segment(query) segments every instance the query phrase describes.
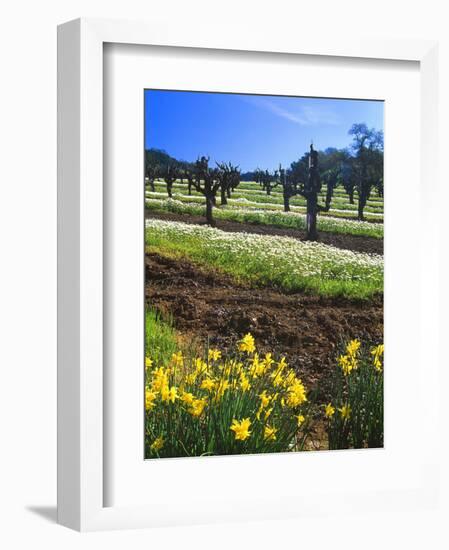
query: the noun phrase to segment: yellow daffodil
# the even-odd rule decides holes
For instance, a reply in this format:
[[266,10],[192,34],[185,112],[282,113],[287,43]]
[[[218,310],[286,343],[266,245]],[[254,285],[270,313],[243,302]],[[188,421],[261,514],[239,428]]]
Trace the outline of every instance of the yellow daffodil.
[[243,366],[243,364],[232,359],[233,360],[230,360],[228,364],[229,370],[229,376],[231,373],[235,373],[237,375],[239,375],[241,373]]
[[201,375],[206,374],[208,370],[208,366],[206,362],[202,359],[200,358],[196,358],[194,362],[195,370],[195,371],[197,375]]
[[199,417],[202,415],[207,404],[207,398],[194,398],[192,402],[189,406],[188,412],[194,417]]
[[288,389],[290,385],[291,386],[301,382],[296,376],[295,372],[293,370],[289,369],[282,380],[282,386]]
[[251,385],[248,378],[247,377],[244,372],[241,372],[240,377],[240,386],[243,392],[245,392],[249,390],[251,386]]
[[287,364],[284,357],[282,357],[275,370],[271,373],[272,383],[275,387],[282,385],[284,382],[283,374],[286,368],[287,368]]
[[383,355],[384,351],[384,344],[380,344],[377,346],[375,346],[371,352],[374,356],[376,354],[380,355]]
[[277,428],[273,427],[271,427],[267,425],[264,429],[264,439],[267,440],[276,440],[276,433],[278,430]]
[[164,387],[168,385],[168,376],[163,367],[159,367],[159,368],[153,371],[152,384],[152,389],[155,391],[159,391]]
[[274,371],[276,372],[275,376],[273,372],[272,379],[272,384],[274,388],[276,388],[280,386],[283,386],[285,381],[282,375],[282,372],[278,371]]
[[251,423],[250,418],[245,418],[240,421],[233,419],[232,424],[230,428],[234,432],[236,440],[240,440],[244,441],[252,434],[249,430]]
[[305,421],[305,417],[301,414],[297,415],[296,416],[297,422],[297,426],[300,427],[304,422]]
[[239,343],[239,351],[245,352],[249,354],[249,353],[253,353],[255,350],[255,344],[253,336],[249,333],[247,333],[242,339]]
[[221,379],[216,390],[215,401],[217,401],[221,400],[226,390],[230,387],[230,383],[229,380],[225,379]]
[[223,378],[227,378],[231,376],[233,369],[233,367],[228,363],[223,364],[225,365],[219,365],[218,367],[221,372],[221,374]]
[[181,351],[172,354],[172,356],[171,360],[174,366],[177,367],[182,367],[184,363],[184,360],[183,355]]
[[342,369],[344,375],[347,376],[352,372],[350,371],[357,369],[357,361],[355,356],[353,355],[341,355],[338,360],[339,364]]
[[212,391],[216,386],[217,384],[213,379],[209,378],[205,378],[202,382],[200,387],[208,391]]
[[[260,420],[261,413],[266,409],[273,399],[273,397],[267,394],[266,390],[263,390],[263,391],[259,396],[261,402],[258,410],[256,414],[257,421],[258,420]],[[271,413],[273,409],[273,406],[272,408],[265,412],[265,418],[266,420]]]
[[384,351],[384,344],[379,344],[381,345],[376,346],[372,349],[371,353],[374,357],[373,358],[373,364],[375,368],[378,372],[381,372],[383,367],[382,358]]
[[263,363],[259,360],[259,354],[256,352],[253,357],[249,368],[249,372],[252,377],[255,378],[259,376],[263,373],[264,367]]
[[259,355],[255,352],[252,362],[250,366],[250,373],[253,378],[262,377],[271,367],[274,362],[272,358],[272,353],[267,353],[262,361],[259,359]]
[[335,412],[335,409],[330,402],[325,407],[325,415],[327,418],[331,418],[333,416]]
[[183,393],[181,396],[181,401],[187,404],[188,405],[192,404],[195,398],[193,394],[188,392],[183,392]]
[[271,353],[267,353],[263,361],[265,369],[265,370],[269,370],[274,362],[276,362],[272,359],[272,355]]
[[220,351],[216,349],[209,349],[208,355],[209,361],[218,361],[221,357],[221,351]]
[[201,416],[207,404],[207,400],[206,398],[202,398],[200,399],[194,399],[190,406],[189,411],[188,411],[193,417],[197,417]]
[[288,406],[293,408],[297,407],[306,401],[307,401],[305,388],[301,381],[298,378],[292,385],[288,387],[288,390],[286,402]]
[[178,397],[177,387],[173,386],[169,388],[168,386],[169,385],[165,386],[161,389],[161,398],[163,402],[169,402],[174,403],[176,399],[178,399],[179,395]]
[[278,368],[281,370],[284,370],[288,365],[286,361],[285,357],[281,357],[281,359],[278,364]]
[[261,394],[259,394],[260,401],[261,399],[261,404],[262,408],[265,408],[269,404],[271,400],[271,396],[268,395],[265,389]]
[[349,404],[345,404],[340,408],[338,408],[339,411],[342,419],[346,420],[350,418],[351,410],[351,408]]
[[360,340],[356,339],[352,340],[347,344],[346,350],[349,355],[355,355],[359,349],[361,345],[361,344]]
[[154,402],[157,396],[157,394],[149,389],[146,389],[145,394],[145,407],[147,411],[151,411],[155,406]]
[[149,369],[153,364],[153,362],[150,357],[146,356],[148,357],[145,357],[145,367]]
[[157,437],[153,443],[152,442],[151,448],[152,450],[157,451],[161,450],[164,444],[164,440],[162,436]]

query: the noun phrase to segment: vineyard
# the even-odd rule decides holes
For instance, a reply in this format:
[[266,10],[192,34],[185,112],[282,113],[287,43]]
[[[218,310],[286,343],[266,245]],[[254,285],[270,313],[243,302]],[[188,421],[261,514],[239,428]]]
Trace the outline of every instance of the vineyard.
[[[263,213],[267,212],[271,214],[283,212],[283,198],[282,190],[272,190],[269,196],[254,182],[242,182],[225,207],[224,211],[233,210],[238,210],[240,214]],[[355,221],[358,214],[356,205],[349,202],[349,198],[344,191],[336,189],[334,193],[333,205],[328,212],[322,213],[327,218],[336,218],[334,228],[345,227],[344,220]],[[375,197],[368,200],[365,209],[365,220],[372,222],[379,222],[380,228],[373,227],[369,223],[359,222],[355,227],[365,228],[366,234],[361,228],[359,234],[383,236],[383,230],[381,226],[383,222],[383,197]],[[190,195],[186,193],[186,186],[180,183],[173,184],[172,198],[181,213],[199,213],[200,209],[195,210],[195,207],[199,207],[203,201],[202,193],[192,190]],[[166,185],[163,180],[156,180],[154,184],[155,191],[148,190],[146,194],[147,204],[150,208],[159,209],[168,209],[171,201],[167,196]],[[306,210],[305,199],[295,196],[290,202],[290,211],[296,213],[305,215]],[[343,221],[340,227],[338,221]],[[350,223],[345,225],[350,228]],[[320,198],[324,199],[324,194]],[[343,228],[341,232],[346,232]]]
[[145,188],[146,409],[145,440],[146,458],[373,447],[383,446],[383,181],[379,167],[379,150],[376,134],[371,150],[365,141],[357,156],[337,151],[317,152],[312,148],[299,163],[270,172],[257,169],[245,177],[236,165],[220,163],[213,167],[205,156],[193,163],[184,163],[168,157],[158,164],[152,151],[147,158]]
[[[283,213],[278,207],[270,211],[271,203],[256,201],[265,198],[255,183],[246,183],[239,193],[245,196],[229,200],[225,208],[216,208],[217,229],[204,224],[205,207],[199,194],[184,195],[181,183],[174,183],[173,198],[162,199],[164,184],[156,180],[154,192],[147,190],[146,251],[147,300],[153,327],[162,325],[170,331],[168,350],[158,341],[148,345],[157,364],[170,365],[171,357],[182,350],[185,356],[204,356],[204,341],[228,355],[240,336],[253,334],[263,354],[272,349],[280,351],[308,387],[315,390],[315,410],[308,404],[301,407],[308,422],[295,432],[295,449],[338,448],[338,432],[335,427],[326,431],[328,423],[324,406],[332,403],[335,366],[342,347],[354,337],[376,345],[382,341],[382,294],[383,288],[382,223],[351,219],[352,207],[341,193],[340,209],[347,217],[322,216],[318,224],[319,231],[337,234],[343,239],[350,237],[371,241],[368,250],[375,249],[376,254],[302,240],[300,236],[305,227],[304,216],[298,204],[298,212]],[[205,442],[200,453],[198,440],[188,454],[172,441],[159,456],[175,456],[210,452]],[[287,445],[279,440],[268,443],[259,437],[259,449],[253,448],[251,452],[270,452]],[[230,438],[217,453],[249,452],[248,444],[235,445]],[[290,229],[289,236],[270,234],[276,227]],[[196,419],[180,408],[184,426]],[[380,220],[382,199],[372,200]],[[234,221],[234,226],[220,228],[227,221]],[[248,206],[249,196],[253,197],[254,209]],[[147,448],[147,456],[156,456],[155,451]],[[281,193],[272,191],[272,197],[275,201]],[[148,417],[156,418],[155,411],[151,410]],[[289,422],[294,427],[293,416]]]

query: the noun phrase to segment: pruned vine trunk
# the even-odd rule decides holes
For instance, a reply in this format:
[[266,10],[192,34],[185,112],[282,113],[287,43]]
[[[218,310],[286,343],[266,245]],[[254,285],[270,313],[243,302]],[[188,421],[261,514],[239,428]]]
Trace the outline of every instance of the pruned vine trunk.
[[221,188],[221,205],[226,205],[228,204],[227,199],[227,191],[229,191],[229,189],[227,190],[223,188]]
[[358,206],[358,218],[361,222],[362,221],[365,219],[364,214],[364,209],[366,205],[367,200],[365,196],[362,193],[359,197]]
[[307,182],[305,189],[305,195],[307,203],[306,228],[307,233],[306,236],[307,240],[314,241],[318,240],[317,227],[317,214],[319,209],[318,204],[318,194],[321,188],[319,172],[318,171],[318,152],[313,149],[312,143],[310,147],[309,166],[309,172]]
[[318,210],[316,197],[310,195],[307,199],[307,204],[306,227],[306,236],[307,240],[314,241],[318,240],[317,225],[317,214]]
[[207,222],[210,226],[214,227],[216,226],[216,222],[213,218],[213,197],[209,196],[206,196],[206,218]]

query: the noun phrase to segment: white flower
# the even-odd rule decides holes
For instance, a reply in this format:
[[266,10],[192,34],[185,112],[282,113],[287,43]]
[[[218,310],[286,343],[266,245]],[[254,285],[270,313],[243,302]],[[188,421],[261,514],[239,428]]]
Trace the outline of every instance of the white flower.
[[[259,223],[285,226],[303,230],[306,225],[306,217],[304,213],[296,212],[284,212],[279,210],[257,209],[251,209],[230,205],[226,208],[216,208],[215,217],[221,219],[229,219],[237,221],[255,221]],[[371,236],[379,238],[383,238],[383,223],[371,223],[366,221],[350,220],[342,218],[336,218],[329,216],[318,216],[318,230],[331,232],[348,233]],[[205,215],[204,198],[187,196],[188,202],[168,198],[164,199],[146,198],[147,206],[169,211],[194,215]],[[192,204],[189,199],[193,199]]]
[[270,265],[274,273],[278,270],[290,273],[299,277],[309,277],[318,276],[323,279],[349,280],[353,281],[370,279],[374,282],[382,283],[383,277],[383,257],[375,254],[360,253],[349,250],[340,249],[329,245],[315,242],[305,242],[293,238],[280,236],[259,235],[248,233],[230,233],[206,226],[159,220],[147,219],[146,224],[147,230],[151,231],[150,237],[159,236],[169,238],[175,242],[185,236],[201,238],[202,247],[206,250],[212,250],[214,254],[229,253],[238,261],[239,254],[247,260],[248,253]]

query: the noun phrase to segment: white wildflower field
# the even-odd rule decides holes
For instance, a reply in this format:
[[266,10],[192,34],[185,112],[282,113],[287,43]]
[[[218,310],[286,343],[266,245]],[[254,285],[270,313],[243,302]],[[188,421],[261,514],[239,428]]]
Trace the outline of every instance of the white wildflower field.
[[[265,224],[304,230],[306,224],[306,215],[297,211],[286,212],[275,210],[249,208],[230,203],[228,206],[214,209],[214,216],[219,219],[236,221],[259,224]],[[323,231],[379,238],[383,238],[383,224],[325,216],[319,216],[318,221],[318,229]],[[146,209],[157,211],[165,211],[182,214],[199,215],[204,215],[205,205],[166,198],[146,198]]]
[[316,292],[325,295],[339,294],[354,297],[361,297],[382,291],[383,281],[383,257],[379,255],[354,252],[315,242],[305,242],[294,238],[246,233],[231,233],[206,226],[150,219],[146,223],[146,244],[151,247],[181,254],[207,266],[213,266],[241,278],[266,283],[273,283],[287,290],[302,290]]
[[[238,197],[238,193],[234,193],[237,198],[232,198],[228,199],[228,205],[238,207],[243,206],[248,209],[257,209],[281,211],[284,209],[280,202],[268,202],[257,200],[252,200],[245,197]],[[204,198],[198,195],[189,195],[174,192],[173,195],[173,199],[183,203],[187,203],[200,204],[204,203]],[[162,191],[154,191],[156,192],[146,191],[146,198],[160,200],[167,198],[167,193]],[[355,209],[350,210],[343,208],[330,208],[329,212],[325,215],[351,214],[357,210]],[[290,207],[292,212],[297,212],[304,213],[306,210],[306,205],[300,205],[300,206],[292,204]],[[383,212],[370,212],[369,216],[375,219],[382,221],[383,217]]]
[[[283,209],[283,203],[282,192],[279,187],[275,187],[268,196],[255,182],[241,182],[228,199],[229,204],[239,204],[273,210]],[[357,203],[351,204],[347,195],[342,188],[335,189],[330,211],[320,214],[324,216],[330,215],[352,219],[357,219]],[[175,182],[172,189],[173,198],[185,202],[204,202],[204,197],[193,188],[187,193],[187,187],[185,183]],[[373,195],[367,202],[365,209],[365,216],[368,221],[383,222],[383,198]],[[159,180],[154,182],[154,191],[147,185],[146,192],[146,198],[167,198],[167,192],[165,183]],[[292,211],[304,211],[307,203],[302,196],[295,196],[290,199],[290,207]],[[324,193],[320,197],[324,203]]]

